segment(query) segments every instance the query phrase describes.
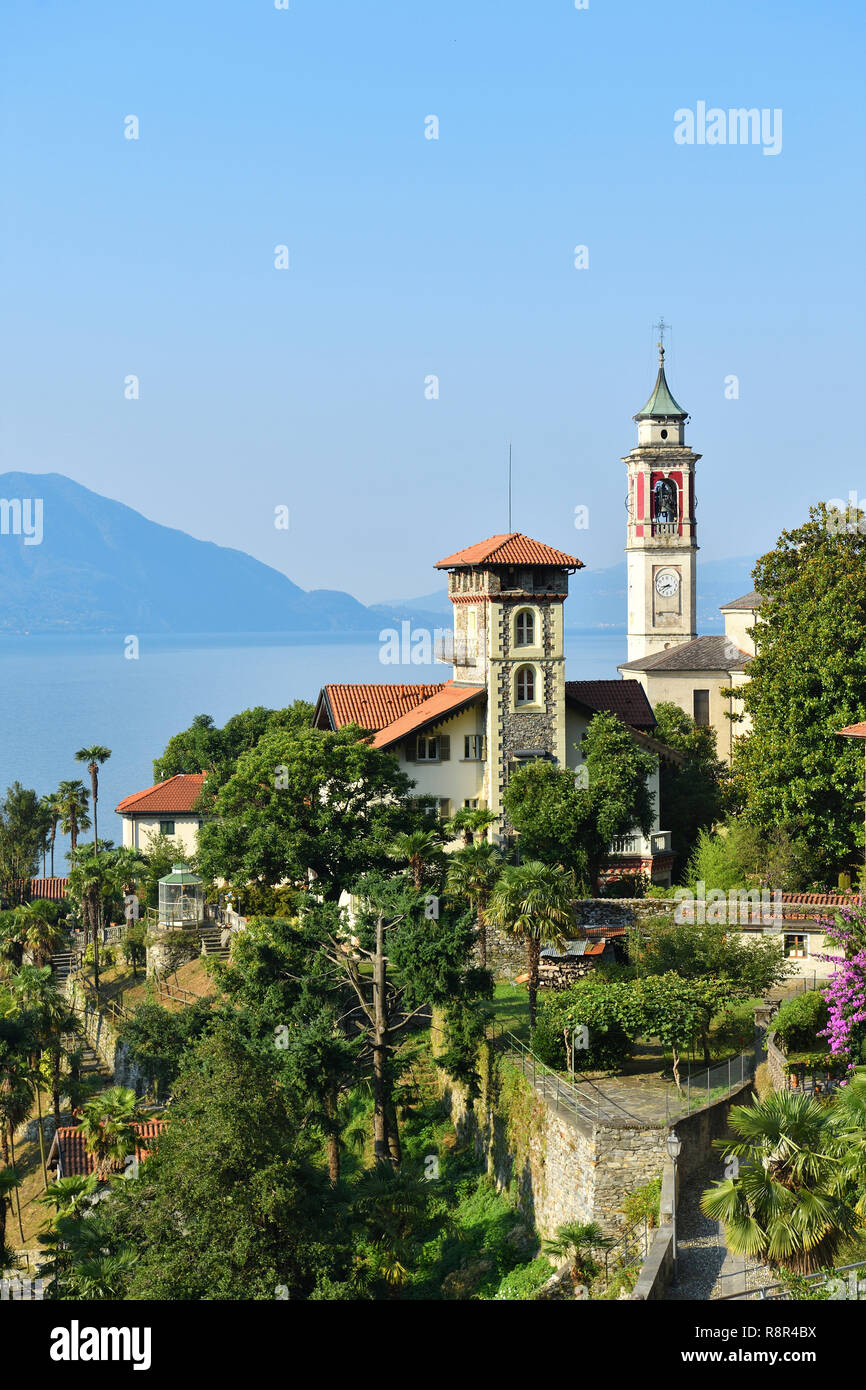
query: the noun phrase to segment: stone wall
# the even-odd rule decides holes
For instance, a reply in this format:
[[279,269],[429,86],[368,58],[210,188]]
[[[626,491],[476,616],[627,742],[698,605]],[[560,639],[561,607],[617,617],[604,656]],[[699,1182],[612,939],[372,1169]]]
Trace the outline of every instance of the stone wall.
[[148,1078],[138,1065],[130,1060],[128,1046],[117,1037],[117,1024],[101,1011],[96,1009],[85,993],[81,985],[70,975],[65,982],[66,993],[77,1012],[81,1031],[87,1042],[111,1075],[114,1084],[134,1089],[138,1095],[144,1095],[148,1086]]
[[[649,898],[629,899],[598,898],[578,900],[575,904],[575,920],[580,927],[629,927],[634,923],[669,911],[673,905],[665,900]],[[526,949],[524,941],[487,925],[488,965],[497,980],[513,981],[526,969]]]
[[619,1209],[628,1193],[656,1177],[664,1165],[666,1128],[602,1127],[579,1120],[537,1095],[521,1073],[504,1059],[493,1059],[487,1048],[489,1080],[481,1097],[473,1105],[463,1088],[441,1074],[442,1093],[461,1144],[473,1144],[476,1155],[500,1189],[515,1185],[525,1214],[543,1237],[553,1237],[558,1226],[567,1223],[597,1221],[608,1234],[620,1232],[625,1220]]

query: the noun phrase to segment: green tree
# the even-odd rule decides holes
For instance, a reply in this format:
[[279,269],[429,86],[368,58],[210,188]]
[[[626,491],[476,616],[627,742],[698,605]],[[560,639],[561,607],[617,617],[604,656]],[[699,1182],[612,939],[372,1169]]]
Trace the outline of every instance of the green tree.
[[417,828],[417,820],[405,802],[411,784],[392,755],[372,747],[353,725],[334,733],[312,729],[269,731],[241,757],[235,771],[214,799],[215,819],[204,824],[199,835],[199,866],[206,877],[231,881],[306,882],[310,872],[316,875],[316,889],[332,902],[372,865],[387,865],[391,843],[400,832]]
[[22,933],[27,948],[36,958],[36,963],[41,966],[49,961],[53,953],[65,946],[66,936],[65,926],[59,921],[56,904],[37,899],[21,906],[16,911],[16,924]]
[[111,1175],[122,1171],[126,1157],[135,1150],[136,1140],[135,1124],[140,1115],[138,1100],[134,1090],[120,1086],[112,1086],[83,1106],[80,1127],[86,1149],[93,1156],[95,1163],[94,1171],[98,1179],[104,1180]]
[[9,1167],[0,1168],[0,1268],[5,1269],[10,1262],[11,1251],[6,1242],[6,1235],[7,1213],[12,1210],[13,1194],[14,1190],[21,1186],[21,1177],[16,1169]]
[[38,870],[40,856],[47,828],[47,816],[41,801],[36,792],[15,781],[8,788],[0,804],[0,899],[8,904],[22,903],[29,888],[29,880]]
[[254,748],[264,733],[280,731],[298,731],[310,727],[315,707],[305,701],[297,700],[289,707],[273,711],[260,706],[246,710],[230,718],[222,729],[216,726],[212,717],[204,714],[195,717],[190,728],[172,737],[161,757],[154,761],[154,780],[160,781],[181,773],[206,772],[213,792],[231,776],[240,757]]
[[462,837],[465,845],[469,846],[478,841],[484,841],[488,829],[500,819],[498,815],[481,807],[460,807],[446,823],[446,831],[451,838]]
[[726,770],[716,751],[716,731],[710,726],[698,726],[686,712],[670,702],[660,702],[653,710],[657,723],[652,736],[682,755],[682,763],[659,758],[659,811],[661,823],[672,832],[672,844],[675,852],[674,879],[679,881],[691,855],[700,829],[709,830],[720,817],[723,809]]
[[110,1255],[131,1247],[140,1255],[128,1279],[127,1296],[137,1299],[199,1300],[272,1300],[280,1289],[289,1299],[307,1299],[323,1271],[343,1277],[342,1255],[327,1208],[330,1185],[311,1165],[317,1141],[305,1126],[302,1099],[287,1088],[274,1049],[266,1058],[226,1022],[201,1042],[177,1081],[167,1126],[155,1151],[141,1167],[138,1181],[119,1184],[106,1203],[114,1230],[103,1248]]
[[569,927],[574,929],[574,900],[576,891],[573,875],[560,866],[531,861],[523,864],[504,868],[493,890],[486,911],[487,920],[500,929],[522,938],[526,946],[530,1026],[535,1027],[540,954],[543,946],[550,945],[562,946]]
[[[789,1091],[772,1092],[762,1101],[731,1108],[729,1124],[737,1140],[714,1140],[715,1147],[738,1162],[738,1173],[704,1191],[700,1207],[709,1218],[723,1222],[727,1247],[735,1253],[805,1274],[833,1264],[840,1247],[862,1230],[857,1210],[857,1194],[844,1165],[842,1141],[832,1108],[801,1092]],[[862,1130],[858,1142],[862,1150]]]
[[438,830],[414,830],[397,835],[388,851],[392,858],[407,864],[415,889],[420,891],[426,882],[434,884],[438,881],[445,863],[442,835]]
[[91,800],[94,849],[98,852],[97,819],[98,787],[99,768],[111,757],[111,750],[101,745],[92,745],[78,750],[74,756],[76,761],[86,763],[91,781]]
[[612,1239],[605,1236],[601,1227],[597,1222],[564,1224],[557,1228],[556,1238],[545,1240],[543,1248],[546,1254],[558,1259],[570,1261],[570,1275],[574,1282],[590,1281],[598,1275],[600,1267],[594,1256],[595,1252],[609,1249],[614,1243]]
[[57,792],[57,803],[60,809],[60,826],[64,833],[69,835],[71,848],[71,860],[74,864],[77,849],[79,833],[88,830],[91,824],[88,812],[88,798],[85,786],[80,780],[67,780],[60,783]]
[[774,549],[760,558],[752,574],[762,598],[760,620],[754,630],[756,655],[749,668],[749,681],[737,692],[751,721],[751,732],[736,744],[733,773],[746,818],[761,829],[784,825],[820,851],[827,874],[862,861],[863,825],[863,753],[859,743],[837,737],[837,730],[866,718],[866,529],[858,522],[850,525],[823,504],[811,509],[807,523],[781,535]]
[[603,712],[592,717],[582,741],[585,763],[585,785],[579,785],[572,771],[539,759],[515,770],[504,793],[505,814],[520,837],[521,855],[572,870],[578,878],[586,876],[595,895],[598,891],[600,871],[614,839],[636,827],[648,834],[653,821],[653,802],[646,783],[655,766],[655,758],[637,745],[628,729],[616,716]]
[[445,888],[445,896],[452,902],[466,901],[471,904],[476,913],[479,960],[483,969],[487,966],[486,908],[503,867],[503,859],[496,847],[485,841],[475,844],[468,844],[450,857]]
[[785,959],[781,939],[761,936],[747,940],[724,923],[708,922],[704,924],[677,921],[666,917],[656,917],[631,926],[628,937],[628,953],[640,976],[663,975],[670,972],[688,980],[704,978],[725,979],[729,982],[731,998],[746,999],[762,996],[792,973],[793,965]]

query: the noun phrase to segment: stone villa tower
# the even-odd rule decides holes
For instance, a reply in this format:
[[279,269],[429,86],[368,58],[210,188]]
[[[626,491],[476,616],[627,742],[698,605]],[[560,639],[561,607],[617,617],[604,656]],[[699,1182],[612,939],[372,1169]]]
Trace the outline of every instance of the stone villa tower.
[[628,662],[634,661],[696,639],[696,541],[694,471],[699,457],[684,442],[684,428],[689,416],[674,400],[665,379],[663,343],[659,343],[659,370],[653,392],[644,407],[634,418],[638,426],[638,444],[624,459],[628,472],[627,570],[628,582]]
[[494,536],[438,562],[436,568],[449,570],[449,596],[454,609],[453,680],[458,685],[486,688],[484,798],[490,810],[500,814],[503,794],[510,770],[527,760],[540,757],[555,759],[559,766],[566,766],[565,675],[563,604],[568,592],[568,575],[583,566],[580,560],[517,533]]

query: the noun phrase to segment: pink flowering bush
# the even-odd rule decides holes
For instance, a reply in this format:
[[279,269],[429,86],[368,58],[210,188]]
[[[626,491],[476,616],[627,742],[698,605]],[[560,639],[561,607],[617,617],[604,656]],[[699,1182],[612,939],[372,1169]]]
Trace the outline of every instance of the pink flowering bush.
[[849,1073],[853,1071],[860,1054],[866,1032],[866,912],[862,909],[844,909],[836,915],[835,920],[824,919],[821,923],[827,938],[842,949],[842,958],[826,955],[818,957],[834,964],[834,973],[821,991],[828,1004],[829,1016],[827,1027],[817,1035],[829,1039],[831,1054],[841,1060],[847,1059]]

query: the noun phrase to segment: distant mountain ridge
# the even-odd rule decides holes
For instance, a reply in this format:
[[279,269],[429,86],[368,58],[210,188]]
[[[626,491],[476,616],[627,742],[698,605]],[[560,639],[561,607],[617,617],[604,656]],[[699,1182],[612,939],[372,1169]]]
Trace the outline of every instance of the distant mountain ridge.
[[[247,631],[370,632],[377,621],[360,602],[342,591],[304,591],[280,572],[241,551],[194,539],[185,533],[154,522],[124,504],[99,495],[62,475],[11,472],[0,475],[0,499],[42,498],[42,543],[26,543],[27,537],[0,533],[0,633],[48,632],[195,633]],[[6,511],[0,518],[7,531],[15,524]]]
[[[336,590],[305,591],[278,571],[243,552],[202,540],[152,521],[126,505],[93,492],[63,475],[10,472],[0,475],[0,634],[45,633],[174,633],[291,632],[317,634],[371,634],[407,619],[418,627],[450,626],[451,607],[445,588],[420,597],[365,606],[348,593]],[[626,570],[623,562],[607,569],[582,571],[573,577],[565,621],[570,629],[625,630]],[[751,557],[699,564],[699,630],[722,630],[718,605],[751,590]],[[33,515],[18,517],[2,500],[42,499],[41,539],[37,544]]]

